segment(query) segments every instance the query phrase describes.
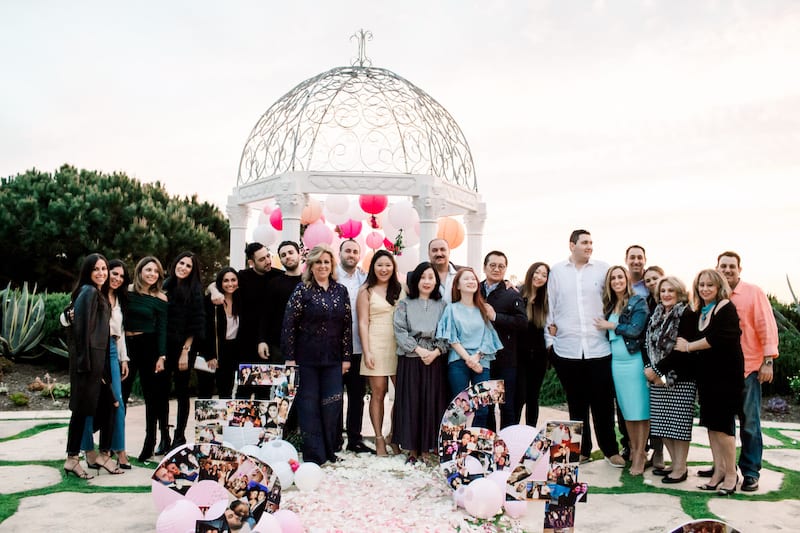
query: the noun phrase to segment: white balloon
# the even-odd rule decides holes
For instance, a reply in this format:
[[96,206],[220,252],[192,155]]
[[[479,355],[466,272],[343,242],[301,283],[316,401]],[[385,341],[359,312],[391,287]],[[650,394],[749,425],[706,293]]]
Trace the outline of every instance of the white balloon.
[[350,207],[350,199],[345,195],[329,195],[324,203],[323,213],[327,221],[333,224],[340,224],[348,220],[348,214]]
[[504,491],[499,488],[494,482],[486,478],[480,478],[473,481],[466,486],[464,498],[464,507],[468,513],[477,518],[488,519],[493,517],[501,512],[505,496]]
[[457,507],[464,507],[464,498],[466,487],[461,485],[453,492],[453,496],[454,502]]
[[270,216],[262,211],[259,215],[258,220],[258,225],[270,224],[269,223]]
[[318,464],[307,462],[302,464],[301,464],[295,473],[294,483],[302,491],[313,491],[321,484],[324,474]]
[[413,247],[403,249],[401,255],[395,257],[396,263],[397,261],[398,270],[401,274],[401,280],[405,282],[405,273],[413,271],[420,262],[419,256],[420,252],[418,245]]
[[500,488],[505,492],[508,478],[509,478],[512,470],[499,470],[493,472],[489,474],[486,478],[493,482]]
[[266,462],[272,469],[278,477],[281,488],[287,488],[291,486],[294,480],[294,473],[289,462]]
[[267,463],[271,463],[288,462],[290,458],[299,461],[299,455],[295,448],[287,441],[280,439],[274,439],[263,444],[259,451],[258,458]]
[[406,200],[390,205],[388,212],[388,219],[393,226],[400,228],[408,228],[412,227],[415,220],[415,215],[417,220],[419,219],[415,209],[410,201]]
[[360,221],[365,219],[371,216],[364,212],[361,208],[358,201],[350,202],[347,218],[350,219]]
[[258,458],[261,451],[260,447],[250,444],[241,447],[240,452],[252,457]]
[[255,228],[253,232],[253,240],[262,244],[268,247],[276,243],[278,236],[277,231],[269,224],[261,224]]

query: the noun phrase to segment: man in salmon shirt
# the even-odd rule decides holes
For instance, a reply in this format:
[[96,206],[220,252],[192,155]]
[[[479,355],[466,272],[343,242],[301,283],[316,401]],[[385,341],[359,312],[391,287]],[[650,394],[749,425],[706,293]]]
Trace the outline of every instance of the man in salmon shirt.
[[[726,251],[718,256],[717,271],[725,277],[731,288],[731,300],[734,304],[739,315],[741,332],[741,345],[745,362],[745,387],[743,395],[743,404],[739,414],[740,426],[741,450],[738,464],[743,476],[741,490],[750,492],[758,489],[763,447],[760,419],[761,401],[761,383],[771,383],[773,379],[773,360],[778,357],[778,331],[772,308],[764,292],[758,287],[740,280],[741,266],[741,258],[736,252]],[[697,472],[702,476],[706,477],[711,470]]]

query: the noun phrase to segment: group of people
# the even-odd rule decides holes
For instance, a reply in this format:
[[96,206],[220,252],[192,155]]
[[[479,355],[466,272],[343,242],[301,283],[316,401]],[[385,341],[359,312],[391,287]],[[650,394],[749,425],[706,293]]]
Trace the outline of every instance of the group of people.
[[[654,449],[651,459],[654,471],[666,484],[681,483],[688,478],[687,462],[696,397],[700,405],[700,424],[707,428],[714,464],[711,470],[700,470],[697,475],[711,479],[698,488],[727,496],[736,491],[738,484],[734,421],[739,418],[742,447],[738,462],[744,492],[757,490],[761,466],[762,442],[760,423],[761,383],[772,381],[772,362],[778,355],[777,327],[771,307],[762,289],[741,280],[741,257],[730,250],[719,254],[715,268],[698,272],[689,291],[681,280],[654,266],[646,269],[645,248],[635,244],[626,249],[626,265],[611,266],[593,259],[591,234],[585,230],[575,230],[570,237],[570,257],[552,268],[548,285],[549,316],[545,336],[552,363],[565,389],[571,418],[585,422],[580,460],[588,460],[592,445],[589,415],[591,411],[597,443],[611,466],[624,467],[626,462],[617,445],[614,430],[614,402],[615,398],[625,454],[631,459],[630,474],[641,475],[648,464],[647,443]],[[665,465],[662,447],[666,447],[671,460],[670,468]]]
[[[124,263],[117,259],[109,261],[99,253],[90,254],[83,262],[70,307],[63,314],[62,321],[69,327],[71,396],[70,401],[71,417],[68,429],[66,472],[85,479],[93,477],[80,466],[79,453],[84,451],[88,467],[118,475],[131,468],[125,446],[125,413],[135,376],[139,375],[146,408],[146,434],[139,460],[145,461],[155,453],[162,454],[186,442],[185,432],[189,414],[189,377],[197,347],[206,335],[199,261],[192,252],[184,252],[175,257],[166,281],[163,268],[157,257],[147,256],[138,261],[131,281]],[[172,438],[168,431],[169,395],[173,385],[178,402],[177,423]],[[99,431],[99,450],[95,450],[93,434]],[[156,434],[160,429],[161,441],[156,451]]]
[[[303,459],[320,464],[337,460],[346,427],[347,450],[384,456],[406,450],[410,461],[436,452],[440,421],[450,400],[469,386],[492,379],[504,380],[505,399],[496,418],[485,405],[474,410],[473,426],[499,429],[522,421],[534,427],[538,422],[538,397],[548,364],[553,366],[566,392],[571,418],[585,422],[580,459],[588,461],[592,447],[590,411],[598,444],[610,465],[624,467],[629,457],[631,474],[642,474],[647,464],[647,446],[655,449],[651,462],[666,484],[684,481],[696,392],[700,394],[701,424],[707,427],[715,465],[704,488],[730,494],[737,486],[734,432],[736,415],[741,419],[743,490],[756,490],[761,464],[760,383],[771,380],[772,361],[777,355],[777,329],[763,291],[740,280],[740,257],[731,251],[720,254],[716,270],[702,270],[693,283],[691,301],[683,283],[657,267],[645,268],[645,249],[637,244],[626,250],[626,264],[611,267],[592,258],[591,233],[577,229],[570,237],[570,258],[550,268],[544,261],[531,264],[520,288],[505,280],[508,258],[500,251],[488,252],[483,261],[483,280],[472,268],[453,265],[446,240],[434,239],[428,245],[429,258],[401,280],[393,254],[382,249],[374,254],[366,272],[359,267],[362,249],[354,239],[343,240],[337,254],[328,244],[311,248],[303,266],[299,245],[286,240],[276,248],[284,270],[273,269],[269,250],[258,242],[246,246],[247,269],[223,268],[203,296],[197,257],[187,251],[176,258],[166,281],[159,260],[149,256],[138,262],[129,286],[124,265],[93,254],[85,260],[74,295],[72,378],[82,383],[73,396],[65,470],[86,477],[77,459],[80,450],[93,450],[92,430],[100,428],[100,452],[86,458],[88,463],[115,473],[128,462],[124,450],[124,411],[134,374],[139,373],[146,406],[146,435],[140,461],[184,443],[189,404],[189,372],[198,353],[216,373],[198,373],[198,396],[231,398],[238,364],[255,362],[297,365],[299,384],[294,410],[303,438]],[[365,444],[361,431],[366,383],[370,387],[369,415],[375,434],[374,449]],[[178,399],[177,426],[171,439],[167,429],[168,392],[172,386]],[[387,417],[383,404],[391,381],[395,389],[394,409]],[[259,387],[241,384],[235,396],[245,399],[260,393]],[[623,448],[620,454],[614,430],[616,398]],[[666,468],[662,447],[668,449],[672,468]],[[160,446],[153,449],[160,428]],[[344,392],[349,400],[343,413]]]

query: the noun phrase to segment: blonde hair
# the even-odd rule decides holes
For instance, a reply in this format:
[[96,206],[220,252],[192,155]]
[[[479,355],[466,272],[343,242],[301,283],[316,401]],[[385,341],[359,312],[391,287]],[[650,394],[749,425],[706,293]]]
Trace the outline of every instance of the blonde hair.
[[656,292],[655,297],[658,303],[660,303],[660,291],[663,284],[667,283],[674,288],[678,302],[687,303],[690,298],[685,285],[681,280],[674,276],[664,276],[659,279],[656,286]]
[[693,282],[692,303],[692,309],[696,311],[702,307],[703,301],[699,293],[699,286],[700,278],[704,275],[708,276],[714,285],[718,288],[717,301],[721,301],[730,298],[730,288],[725,278],[713,269],[704,269],[698,273]]
[[313,266],[321,260],[321,258],[324,254],[328,254],[331,259],[331,272],[328,279],[335,281],[337,280],[337,268],[336,256],[330,245],[326,244],[319,244],[310,250],[306,259],[306,267],[301,278],[306,287],[311,286],[314,279],[312,271]]
[[626,291],[620,303],[620,306],[625,306],[633,293],[631,285],[630,276],[626,267],[619,265],[611,266],[606,273],[603,289],[603,309],[606,316],[613,312],[617,304],[617,296],[610,286],[611,276],[614,271],[618,269],[623,271],[626,281]]
[[[162,292],[162,286],[164,279],[164,270],[159,260],[153,256],[146,256],[139,261],[136,266],[134,272],[132,285],[135,292],[149,294],[156,296]],[[157,266],[158,274],[158,279],[153,285],[147,288],[142,277],[142,272],[144,267],[151,262]]]

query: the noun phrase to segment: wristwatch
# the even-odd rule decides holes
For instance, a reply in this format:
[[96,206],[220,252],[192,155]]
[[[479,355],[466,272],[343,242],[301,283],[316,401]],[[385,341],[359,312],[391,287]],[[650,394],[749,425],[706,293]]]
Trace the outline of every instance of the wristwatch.
[[765,358],[763,362],[763,365],[771,367],[772,365],[773,367],[773,359],[771,358]]

